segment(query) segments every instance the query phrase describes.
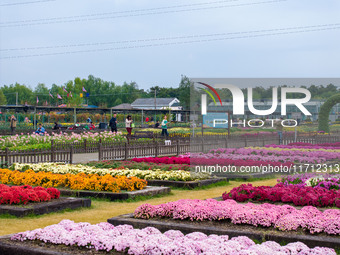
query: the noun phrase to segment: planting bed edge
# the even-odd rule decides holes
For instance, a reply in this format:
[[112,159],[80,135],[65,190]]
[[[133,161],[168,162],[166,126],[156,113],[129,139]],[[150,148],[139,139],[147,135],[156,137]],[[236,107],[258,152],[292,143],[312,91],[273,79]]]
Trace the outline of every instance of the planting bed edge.
[[227,235],[230,237],[242,236],[246,236],[252,239],[261,240],[281,242],[283,241],[288,243],[293,242],[299,241],[304,243],[311,248],[318,246],[323,247],[327,247],[336,249],[340,249],[340,238],[329,236],[322,236],[302,235],[291,233],[284,232],[278,234],[272,233],[266,233],[265,231],[257,230],[250,231],[239,228],[240,229],[221,229],[217,227],[195,226],[190,224],[175,222],[165,222],[154,220],[135,219],[132,214],[126,214],[120,216],[111,218],[106,221],[115,226],[120,225],[126,224],[131,225],[135,228],[141,229],[147,227],[154,227],[158,229],[163,232],[173,229],[174,230],[178,230],[185,234],[196,232],[200,232],[204,233],[208,235],[212,234],[223,235]]

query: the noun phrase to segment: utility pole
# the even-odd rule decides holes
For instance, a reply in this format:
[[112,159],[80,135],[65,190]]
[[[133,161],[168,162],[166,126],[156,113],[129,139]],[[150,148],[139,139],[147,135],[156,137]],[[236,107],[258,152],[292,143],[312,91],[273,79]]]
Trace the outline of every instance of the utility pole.
[[155,94],[154,98],[155,112],[155,121],[154,119],[155,123],[157,121],[156,118],[156,108],[157,110],[156,105],[156,94],[157,96],[156,86],[154,90]]
[[18,105],[18,92],[16,92],[16,105]]

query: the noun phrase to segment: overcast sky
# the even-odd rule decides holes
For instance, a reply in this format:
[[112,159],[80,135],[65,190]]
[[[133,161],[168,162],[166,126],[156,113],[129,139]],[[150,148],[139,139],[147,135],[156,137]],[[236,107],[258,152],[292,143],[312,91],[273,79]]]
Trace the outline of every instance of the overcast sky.
[[117,84],[134,81],[142,88],[147,89],[154,85],[177,87],[182,74],[191,77],[212,77],[216,78],[233,77],[241,78],[264,77],[339,77],[340,46],[340,0],[283,0],[279,1],[263,0],[202,0],[198,1],[160,0],[0,0],[0,85],[8,85],[16,82],[34,87],[39,83],[44,83],[49,87],[54,83],[60,85],[76,77],[85,78],[91,74],[104,80],[112,81]]

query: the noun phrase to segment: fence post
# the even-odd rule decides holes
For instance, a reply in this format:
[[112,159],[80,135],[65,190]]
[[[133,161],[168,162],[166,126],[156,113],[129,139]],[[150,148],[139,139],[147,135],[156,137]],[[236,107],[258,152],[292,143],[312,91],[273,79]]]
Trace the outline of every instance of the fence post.
[[73,144],[71,144],[70,151],[70,164],[73,164]]
[[5,149],[5,161],[7,166],[9,166],[9,151],[7,146]]
[[266,137],[262,136],[262,147],[265,147],[265,138]]
[[176,155],[178,156],[180,153],[180,148],[179,139],[177,139],[176,142],[177,151]]
[[225,148],[228,148],[228,137],[225,137]]
[[128,156],[128,144],[126,141],[124,147],[125,148],[124,159],[127,160]]
[[103,160],[102,157],[102,145],[103,144],[99,143],[98,148],[98,159],[99,161]]
[[159,149],[158,142],[155,142],[155,157],[158,157],[159,151]]
[[248,145],[247,136],[245,136],[245,141],[244,139],[245,143],[245,147],[249,146]]
[[[84,145],[85,153],[87,153],[87,139],[84,139]],[[100,158],[99,160],[101,160]]]
[[201,143],[201,151],[204,152],[204,140],[202,136]]
[[51,162],[55,162],[56,157],[55,156],[55,151],[54,140],[51,140]]

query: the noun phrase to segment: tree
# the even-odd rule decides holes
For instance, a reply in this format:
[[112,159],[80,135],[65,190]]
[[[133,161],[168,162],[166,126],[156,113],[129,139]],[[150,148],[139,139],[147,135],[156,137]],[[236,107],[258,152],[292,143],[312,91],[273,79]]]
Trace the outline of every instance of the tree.
[[182,75],[181,80],[179,86],[179,94],[178,98],[180,101],[180,102],[184,109],[189,109],[190,107],[190,99],[192,95],[191,94],[192,89],[194,85],[188,77]]
[[5,96],[2,91],[1,89],[0,91],[0,105],[6,105],[7,104],[7,100]]

